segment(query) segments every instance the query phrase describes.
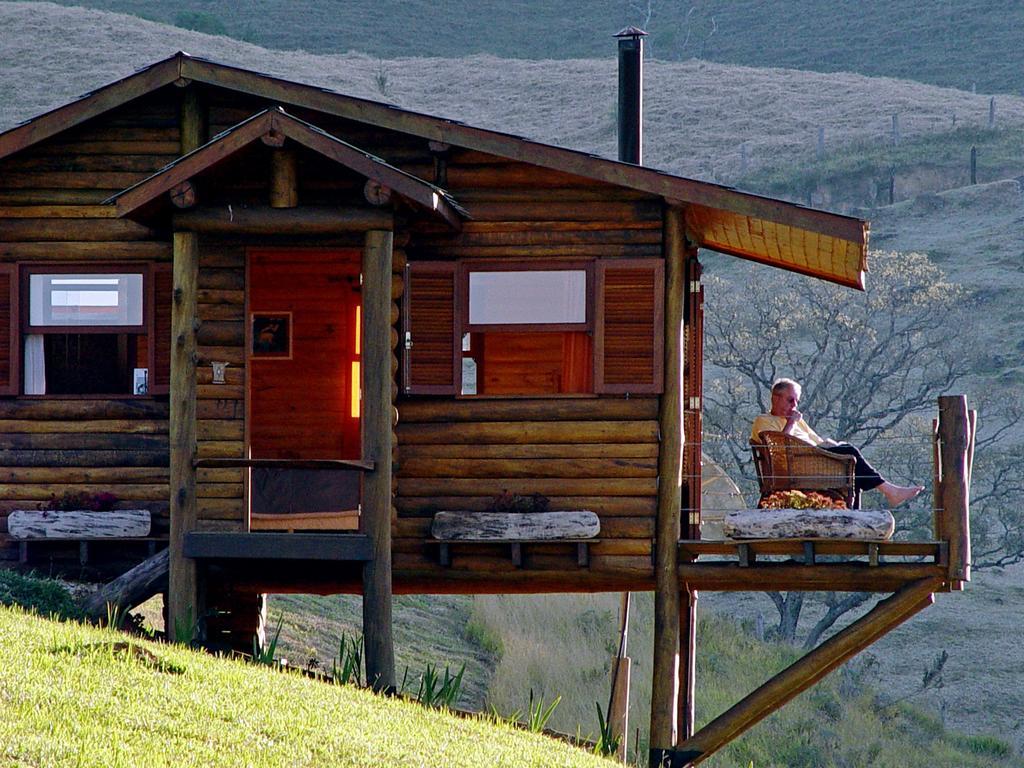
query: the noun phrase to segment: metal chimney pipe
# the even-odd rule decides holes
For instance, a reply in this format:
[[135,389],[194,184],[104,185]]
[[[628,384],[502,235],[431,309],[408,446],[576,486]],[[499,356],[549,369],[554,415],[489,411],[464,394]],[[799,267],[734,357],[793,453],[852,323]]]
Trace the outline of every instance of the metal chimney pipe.
[[642,164],[642,86],[643,38],[647,33],[637,27],[629,26],[614,35],[618,40],[618,160],[638,165]]

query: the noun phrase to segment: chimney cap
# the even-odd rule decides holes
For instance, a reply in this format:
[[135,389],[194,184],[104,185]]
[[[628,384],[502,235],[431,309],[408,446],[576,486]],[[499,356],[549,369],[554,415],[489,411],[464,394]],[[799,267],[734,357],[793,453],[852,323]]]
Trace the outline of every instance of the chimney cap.
[[627,26],[614,35],[617,38],[627,38],[631,37],[636,38],[649,35],[645,31],[635,26]]

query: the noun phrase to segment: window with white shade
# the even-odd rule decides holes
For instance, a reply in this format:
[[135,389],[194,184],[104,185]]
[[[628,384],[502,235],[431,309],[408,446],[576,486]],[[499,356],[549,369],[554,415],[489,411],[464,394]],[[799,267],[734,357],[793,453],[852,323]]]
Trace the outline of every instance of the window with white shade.
[[546,270],[494,271],[468,271],[469,310],[468,325],[583,325],[587,323],[587,273],[585,269],[562,270]]
[[144,325],[143,274],[139,273],[115,273],[103,274],[35,273],[29,275],[29,326],[34,327],[97,327],[140,328]]

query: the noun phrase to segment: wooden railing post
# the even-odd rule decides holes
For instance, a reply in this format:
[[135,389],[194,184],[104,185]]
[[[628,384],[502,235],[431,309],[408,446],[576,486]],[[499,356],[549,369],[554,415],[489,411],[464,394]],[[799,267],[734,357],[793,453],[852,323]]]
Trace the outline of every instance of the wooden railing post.
[[667,205],[664,216],[664,249],[666,262],[665,279],[664,385],[659,414],[660,443],[659,450],[657,511],[655,546],[655,617],[649,760],[652,766],[662,765],[669,757],[676,740],[678,690],[680,585],[678,567],[678,542],[681,530],[681,484],[683,433],[682,410],[682,333],[684,304],[686,247],[683,208],[677,205]]
[[969,512],[969,490],[970,462],[973,446],[972,419],[968,412],[965,395],[939,397],[939,426],[941,466],[941,532],[948,539],[949,579],[954,582],[970,581],[970,562],[971,558]]
[[167,620],[168,637],[175,638],[177,634],[199,624],[201,617],[198,580],[195,561],[184,556],[184,541],[186,534],[195,528],[197,516],[195,457],[197,450],[196,419],[197,373],[197,325],[198,242],[196,233],[175,232],[173,236],[173,294],[171,318],[170,399],[169,405],[170,499],[169,570]]
[[681,591],[680,621],[679,630],[680,656],[679,706],[678,711],[678,733],[677,742],[681,743],[693,736],[695,728],[696,641],[698,592],[686,584]]
[[362,267],[363,327],[363,459],[374,463],[374,469],[366,474],[363,482],[361,528],[372,540],[373,556],[363,568],[363,614],[366,679],[375,690],[392,691],[396,685],[392,627],[392,570],[391,537],[392,481],[392,436],[391,305],[391,294],[393,233],[385,230],[371,230],[366,233]]

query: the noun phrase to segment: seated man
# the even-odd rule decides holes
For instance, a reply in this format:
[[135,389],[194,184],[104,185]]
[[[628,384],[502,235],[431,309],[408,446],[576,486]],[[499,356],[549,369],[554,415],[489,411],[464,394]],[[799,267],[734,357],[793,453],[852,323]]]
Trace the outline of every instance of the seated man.
[[835,454],[854,456],[856,460],[855,484],[858,491],[878,489],[886,499],[891,507],[897,506],[915,497],[923,490],[923,486],[898,486],[884,479],[863,457],[858,449],[852,445],[822,438],[803,420],[802,415],[797,408],[801,394],[801,385],[792,379],[780,378],[772,385],[771,413],[758,415],[753,422],[751,437],[755,442],[759,440],[759,433],[763,431],[779,431]]

